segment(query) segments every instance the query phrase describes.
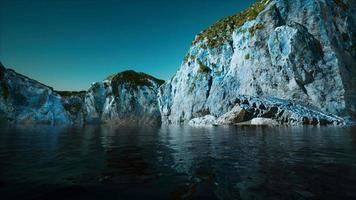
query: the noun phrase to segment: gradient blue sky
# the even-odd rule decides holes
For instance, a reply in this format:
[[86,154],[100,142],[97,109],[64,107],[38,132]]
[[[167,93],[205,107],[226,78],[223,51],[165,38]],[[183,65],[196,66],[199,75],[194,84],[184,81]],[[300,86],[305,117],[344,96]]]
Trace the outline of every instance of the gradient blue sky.
[[6,66],[14,69],[19,72],[53,87],[58,90],[77,90],[88,89],[91,82],[100,81],[111,74],[128,69],[145,72],[162,79],[166,80],[173,76],[179,67],[195,35],[205,28],[223,17],[231,15],[244,9],[254,2],[253,0],[111,0],[0,0],[0,61]]

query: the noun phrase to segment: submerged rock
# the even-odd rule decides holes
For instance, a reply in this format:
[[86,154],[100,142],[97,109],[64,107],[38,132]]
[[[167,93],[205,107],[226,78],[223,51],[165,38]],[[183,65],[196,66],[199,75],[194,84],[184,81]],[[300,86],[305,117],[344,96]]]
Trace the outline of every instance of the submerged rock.
[[[344,120],[336,115],[346,118],[356,119],[356,59],[355,9],[352,1],[342,0],[344,6],[340,6],[339,1],[329,0],[262,0],[241,13],[221,20],[200,33],[196,38],[178,72],[160,88],[158,99],[163,123],[171,124],[186,123],[192,119],[209,115],[217,117],[220,124],[229,124],[258,117],[263,113],[265,118],[273,118],[281,123],[296,124],[342,124]],[[256,108],[250,103],[246,107],[241,97],[251,98],[255,101],[260,103]],[[243,110],[233,110],[237,103]],[[272,105],[265,110],[258,106]],[[274,105],[272,98],[277,99]]]

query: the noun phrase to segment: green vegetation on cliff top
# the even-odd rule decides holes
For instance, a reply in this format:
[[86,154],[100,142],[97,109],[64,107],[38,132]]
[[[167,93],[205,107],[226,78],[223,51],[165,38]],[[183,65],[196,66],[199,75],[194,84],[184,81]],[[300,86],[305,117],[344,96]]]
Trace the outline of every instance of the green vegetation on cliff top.
[[226,41],[230,39],[233,31],[238,28],[242,26],[246,21],[250,21],[255,19],[261,11],[263,11],[266,6],[269,2],[269,0],[260,0],[255,3],[247,9],[235,15],[227,17],[217,22],[200,33],[198,34],[196,38],[193,42],[194,45],[206,38],[207,40],[207,44],[209,48],[215,48],[221,45]]
[[139,73],[132,70],[127,70],[129,71],[124,71],[120,73],[109,76],[106,80],[109,80],[118,84],[127,83],[133,86],[147,86],[151,87],[152,85],[152,81],[158,84],[158,85],[162,85],[164,82],[165,81],[156,78],[147,74],[143,73]]

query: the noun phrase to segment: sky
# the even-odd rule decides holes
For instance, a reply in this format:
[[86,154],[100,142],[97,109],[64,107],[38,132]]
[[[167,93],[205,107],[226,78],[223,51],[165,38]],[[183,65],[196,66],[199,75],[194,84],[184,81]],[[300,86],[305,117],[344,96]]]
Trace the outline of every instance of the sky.
[[195,35],[210,25],[222,18],[236,13],[246,8],[254,2],[253,0],[112,0],[0,0],[0,61],[5,66],[50,86],[57,90],[87,90],[92,82],[101,81],[111,74],[130,69],[147,73],[164,80],[170,79],[178,69]]

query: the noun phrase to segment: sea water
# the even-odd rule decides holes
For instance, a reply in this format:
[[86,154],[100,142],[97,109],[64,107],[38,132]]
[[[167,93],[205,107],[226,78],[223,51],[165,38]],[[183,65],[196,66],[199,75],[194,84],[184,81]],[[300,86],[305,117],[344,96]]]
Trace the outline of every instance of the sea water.
[[136,199],[356,199],[356,127],[256,127],[244,126],[197,128],[182,126],[142,127],[128,127],[104,125],[79,127],[15,126],[1,125],[0,130],[0,199],[7,199]]

